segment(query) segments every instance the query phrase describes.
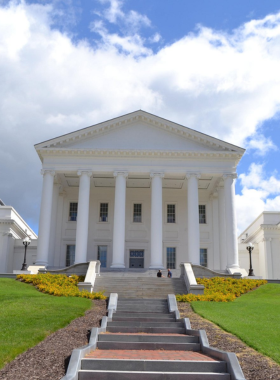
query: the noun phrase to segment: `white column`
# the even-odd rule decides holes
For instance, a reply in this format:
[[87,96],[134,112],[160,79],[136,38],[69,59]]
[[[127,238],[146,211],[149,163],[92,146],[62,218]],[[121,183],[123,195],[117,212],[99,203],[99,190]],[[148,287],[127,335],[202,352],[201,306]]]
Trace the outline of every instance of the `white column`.
[[125,268],[124,258],[125,252],[125,221],[126,199],[126,178],[128,173],[124,171],[115,171],[114,175],[116,179],[115,184],[115,193],[114,216],[113,239],[113,255],[111,268]]
[[236,174],[223,174],[224,181],[225,201],[225,209],[226,231],[226,238],[227,260],[227,268],[239,268],[238,254],[237,233],[236,219],[235,206],[235,182]]
[[58,203],[60,185],[56,183],[55,183],[53,187],[52,211],[51,227],[50,234],[49,252],[48,261],[49,266],[54,266],[54,260],[56,248],[56,244],[57,226],[57,221],[58,213],[57,215]]
[[221,270],[225,270],[227,266],[227,256],[226,239],[226,235],[225,214],[225,203],[224,192],[224,188],[220,185],[218,188],[218,195],[219,215],[219,231],[220,251],[220,268]]
[[220,256],[219,235],[219,219],[218,198],[218,194],[216,191],[211,195],[212,203],[212,221],[213,241],[213,269],[220,269]]
[[163,264],[162,245],[163,241],[162,224],[162,178],[164,177],[164,173],[160,172],[155,173],[151,173],[150,176],[152,178],[151,189],[151,259],[150,268],[160,269],[163,268]]
[[39,228],[38,244],[37,249],[37,256],[36,265],[41,265],[48,266],[49,247],[50,235],[51,226],[52,206],[53,190],[53,186],[55,171],[51,170],[42,170],[41,172],[43,175],[43,183],[41,203],[40,213]]
[[200,265],[200,240],[199,221],[199,217],[198,186],[198,179],[202,176],[198,173],[187,173],[186,178],[187,176],[188,182],[188,255],[189,261],[193,264]]
[[75,264],[80,263],[87,262],[87,256],[88,234],[89,210],[90,188],[90,178],[93,172],[85,170],[79,170],[77,174],[80,176],[79,187],[78,207],[77,220],[76,238],[75,257]]

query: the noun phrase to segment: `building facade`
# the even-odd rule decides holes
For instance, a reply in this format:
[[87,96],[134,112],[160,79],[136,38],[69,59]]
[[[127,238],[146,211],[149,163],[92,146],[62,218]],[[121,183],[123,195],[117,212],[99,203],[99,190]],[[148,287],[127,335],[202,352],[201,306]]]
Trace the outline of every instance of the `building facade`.
[[255,246],[252,252],[252,265],[255,275],[267,279],[280,279],[280,211],[265,211],[256,218],[239,237],[239,256],[241,265],[248,270],[249,268],[249,255],[246,248],[250,242]]
[[6,206],[0,199],[0,273],[12,273],[14,269],[21,269],[24,258],[24,251],[23,240],[27,237],[31,238],[31,243],[28,248],[27,261],[30,265],[35,263],[37,255],[37,236],[31,228],[16,211],[12,206]]
[[112,268],[179,268],[181,261],[204,265],[211,269],[239,269],[234,197],[235,189],[236,167],[243,154],[243,149],[143,111],[137,111],[132,113],[37,144],[35,148],[42,162],[43,184],[36,265],[59,267],[92,260],[100,259],[103,267]]

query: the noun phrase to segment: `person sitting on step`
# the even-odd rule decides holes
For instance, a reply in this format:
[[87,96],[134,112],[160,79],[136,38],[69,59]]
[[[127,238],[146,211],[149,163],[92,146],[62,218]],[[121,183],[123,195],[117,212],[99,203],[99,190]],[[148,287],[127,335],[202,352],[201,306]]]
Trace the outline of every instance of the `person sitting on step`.
[[162,274],[162,273],[160,269],[157,273],[157,277],[164,277]]
[[172,273],[170,269],[168,269],[168,272],[167,276],[168,278],[172,278]]

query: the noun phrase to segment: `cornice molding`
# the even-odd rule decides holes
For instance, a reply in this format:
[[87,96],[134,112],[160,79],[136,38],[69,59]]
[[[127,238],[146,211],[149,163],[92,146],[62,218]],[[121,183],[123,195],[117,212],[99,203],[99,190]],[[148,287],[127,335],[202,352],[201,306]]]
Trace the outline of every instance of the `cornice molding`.
[[261,224],[261,229],[266,230],[278,230],[279,232],[279,226],[276,224]]
[[223,159],[234,160],[238,162],[241,159],[242,155],[236,152],[212,152],[181,151],[155,150],[122,150],[116,149],[112,150],[108,149],[69,149],[65,148],[57,149],[48,148],[44,148],[37,151],[40,157],[47,156],[82,156],[105,157],[122,157],[139,158],[143,157],[156,158],[161,158],[178,159],[185,158],[208,159]]

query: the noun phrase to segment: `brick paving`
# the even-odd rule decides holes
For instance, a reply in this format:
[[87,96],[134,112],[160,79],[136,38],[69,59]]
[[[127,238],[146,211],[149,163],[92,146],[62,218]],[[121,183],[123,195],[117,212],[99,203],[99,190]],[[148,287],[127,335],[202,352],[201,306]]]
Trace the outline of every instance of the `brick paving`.
[[86,358],[97,359],[128,359],[151,360],[171,360],[194,361],[215,361],[215,360],[199,352],[186,351],[182,351],[154,350],[104,350],[96,349],[86,356]]

